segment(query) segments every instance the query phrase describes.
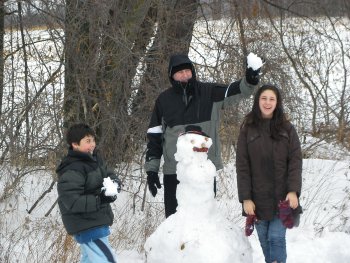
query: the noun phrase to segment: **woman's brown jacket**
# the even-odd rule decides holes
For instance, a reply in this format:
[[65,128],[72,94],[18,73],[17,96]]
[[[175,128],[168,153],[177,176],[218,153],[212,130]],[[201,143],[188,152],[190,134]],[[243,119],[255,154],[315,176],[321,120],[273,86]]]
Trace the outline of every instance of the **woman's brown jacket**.
[[301,176],[302,172],[302,158],[300,142],[296,131],[292,124],[288,122],[283,130],[279,133],[278,140],[271,138],[269,130],[269,121],[259,129],[246,125],[242,127],[239,136],[237,146],[236,166],[239,201],[243,204],[243,200],[252,200],[255,204],[257,218],[261,220],[271,220],[276,215],[278,202],[285,199],[288,192],[296,192],[299,198],[301,191],[302,180]]

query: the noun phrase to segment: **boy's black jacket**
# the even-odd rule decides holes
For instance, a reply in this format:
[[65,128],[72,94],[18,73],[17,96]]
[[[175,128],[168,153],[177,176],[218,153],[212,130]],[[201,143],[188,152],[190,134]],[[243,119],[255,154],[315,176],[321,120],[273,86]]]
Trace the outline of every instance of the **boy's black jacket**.
[[57,192],[58,190],[58,202],[62,217],[63,224],[69,234],[75,234],[85,230],[105,225],[112,225],[114,215],[109,204],[101,204],[98,196],[103,186],[103,178],[110,177],[112,180],[117,178],[114,172],[109,170],[103,160],[97,154],[91,155],[69,149],[67,156],[63,158],[56,170],[58,177]]

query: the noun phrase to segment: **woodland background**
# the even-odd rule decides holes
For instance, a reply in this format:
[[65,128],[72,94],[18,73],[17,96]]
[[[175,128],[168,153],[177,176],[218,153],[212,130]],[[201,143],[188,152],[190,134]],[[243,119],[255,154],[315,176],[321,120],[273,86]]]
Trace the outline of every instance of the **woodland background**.
[[[247,53],[252,52],[266,58],[261,83],[271,82],[281,87],[285,101],[286,111],[295,125],[302,141],[304,158],[315,158],[315,154],[324,143],[333,144],[346,151],[350,151],[350,89],[349,85],[350,45],[350,2],[346,0],[297,1],[233,0],[222,1],[168,0],[121,1],[115,0],[66,0],[22,1],[0,0],[0,195],[1,213],[14,213],[19,202],[18,193],[28,191],[27,178],[32,175],[30,191],[37,194],[26,203],[28,216],[36,214],[35,218],[51,226],[44,235],[55,235],[50,246],[56,248],[62,262],[72,256],[70,247],[74,245],[70,237],[66,236],[59,221],[50,217],[56,208],[55,183],[55,167],[66,151],[64,139],[65,129],[72,123],[84,121],[96,129],[99,148],[107,160],[119,173],[131,201],[120,213],[118,220],[129,223],[115,237],[117,249],[124,247],[142,249],[142,242],[163,218],[162,204],[148,199],[143,166],[148,121],[157,95],[170,85],[167,76],[168,59],[172,53],[181,52],[188,53],[195,63],[198,80],[227,83],[240,78],[245,73]],[[236,139],[241,121],[251,106],[251,101],[247,100],[223,113],[221,135],[224,161],[234,160]],[[0,218],[1,236],[14,242],[23,238]],[[0,244],[1,258],[5,258],[11,248]],[[130,216],[140,213],[143,220],[130,224]],[[331,151],[321,153],[317,158],[333,158]],[[43,211],[38,212],[41,202],[51,195]],[[29,223],[29,216],[26,221],[18,226],[17,230]],[[34,237],[27,233],[27,243]]]

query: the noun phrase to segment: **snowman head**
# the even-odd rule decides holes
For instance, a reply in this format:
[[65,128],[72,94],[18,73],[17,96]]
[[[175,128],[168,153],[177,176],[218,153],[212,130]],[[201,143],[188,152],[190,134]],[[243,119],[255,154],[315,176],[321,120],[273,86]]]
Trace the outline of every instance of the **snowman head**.
[[177,143],[177,151],[175,155],[175,159],[179,162],[184,161],[189,162],[193,160],[194,158],[198,158],[198,155],[203,155],[207,156],[207,152],[212,144],[212,140],[208,135],[203,132],[199,126],[190,125],[186,127],[185,132],[180,134]]

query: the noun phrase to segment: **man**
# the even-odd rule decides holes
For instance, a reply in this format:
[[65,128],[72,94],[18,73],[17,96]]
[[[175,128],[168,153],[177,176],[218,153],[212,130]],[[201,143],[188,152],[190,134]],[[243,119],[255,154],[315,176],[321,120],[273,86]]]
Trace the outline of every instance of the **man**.
[[157,193],[157,189],[161,188],[158,174],[160,165],[161,155],[164,159],[163,172],[165,215],[167,217],[176,212],[177,203],[176,196],[177,181],[175,155],[178,135],[182,133],[187,125],[197,125],[212,138],[213,144],[208,153],[208,157],[214,164],[218,170],[223,168],[221,157],[221,150],[218,133],[220,120],[220,110],[228,105],[232,105],[244,97],[249,97],[253,92],[259,81],[260,68],[255,70],[250,67],[246,69],[246,76],[240,80],[233,82],[229,85],[212,83],[206,83],[197,81],[194,67],[192,62],[187,55],[181,54],[172,55],[169,62],[168,75],[172,86],[160,94],[156,100],[154,108],[147,133],[148,140],[145,167],[149,189],[154,197]]

